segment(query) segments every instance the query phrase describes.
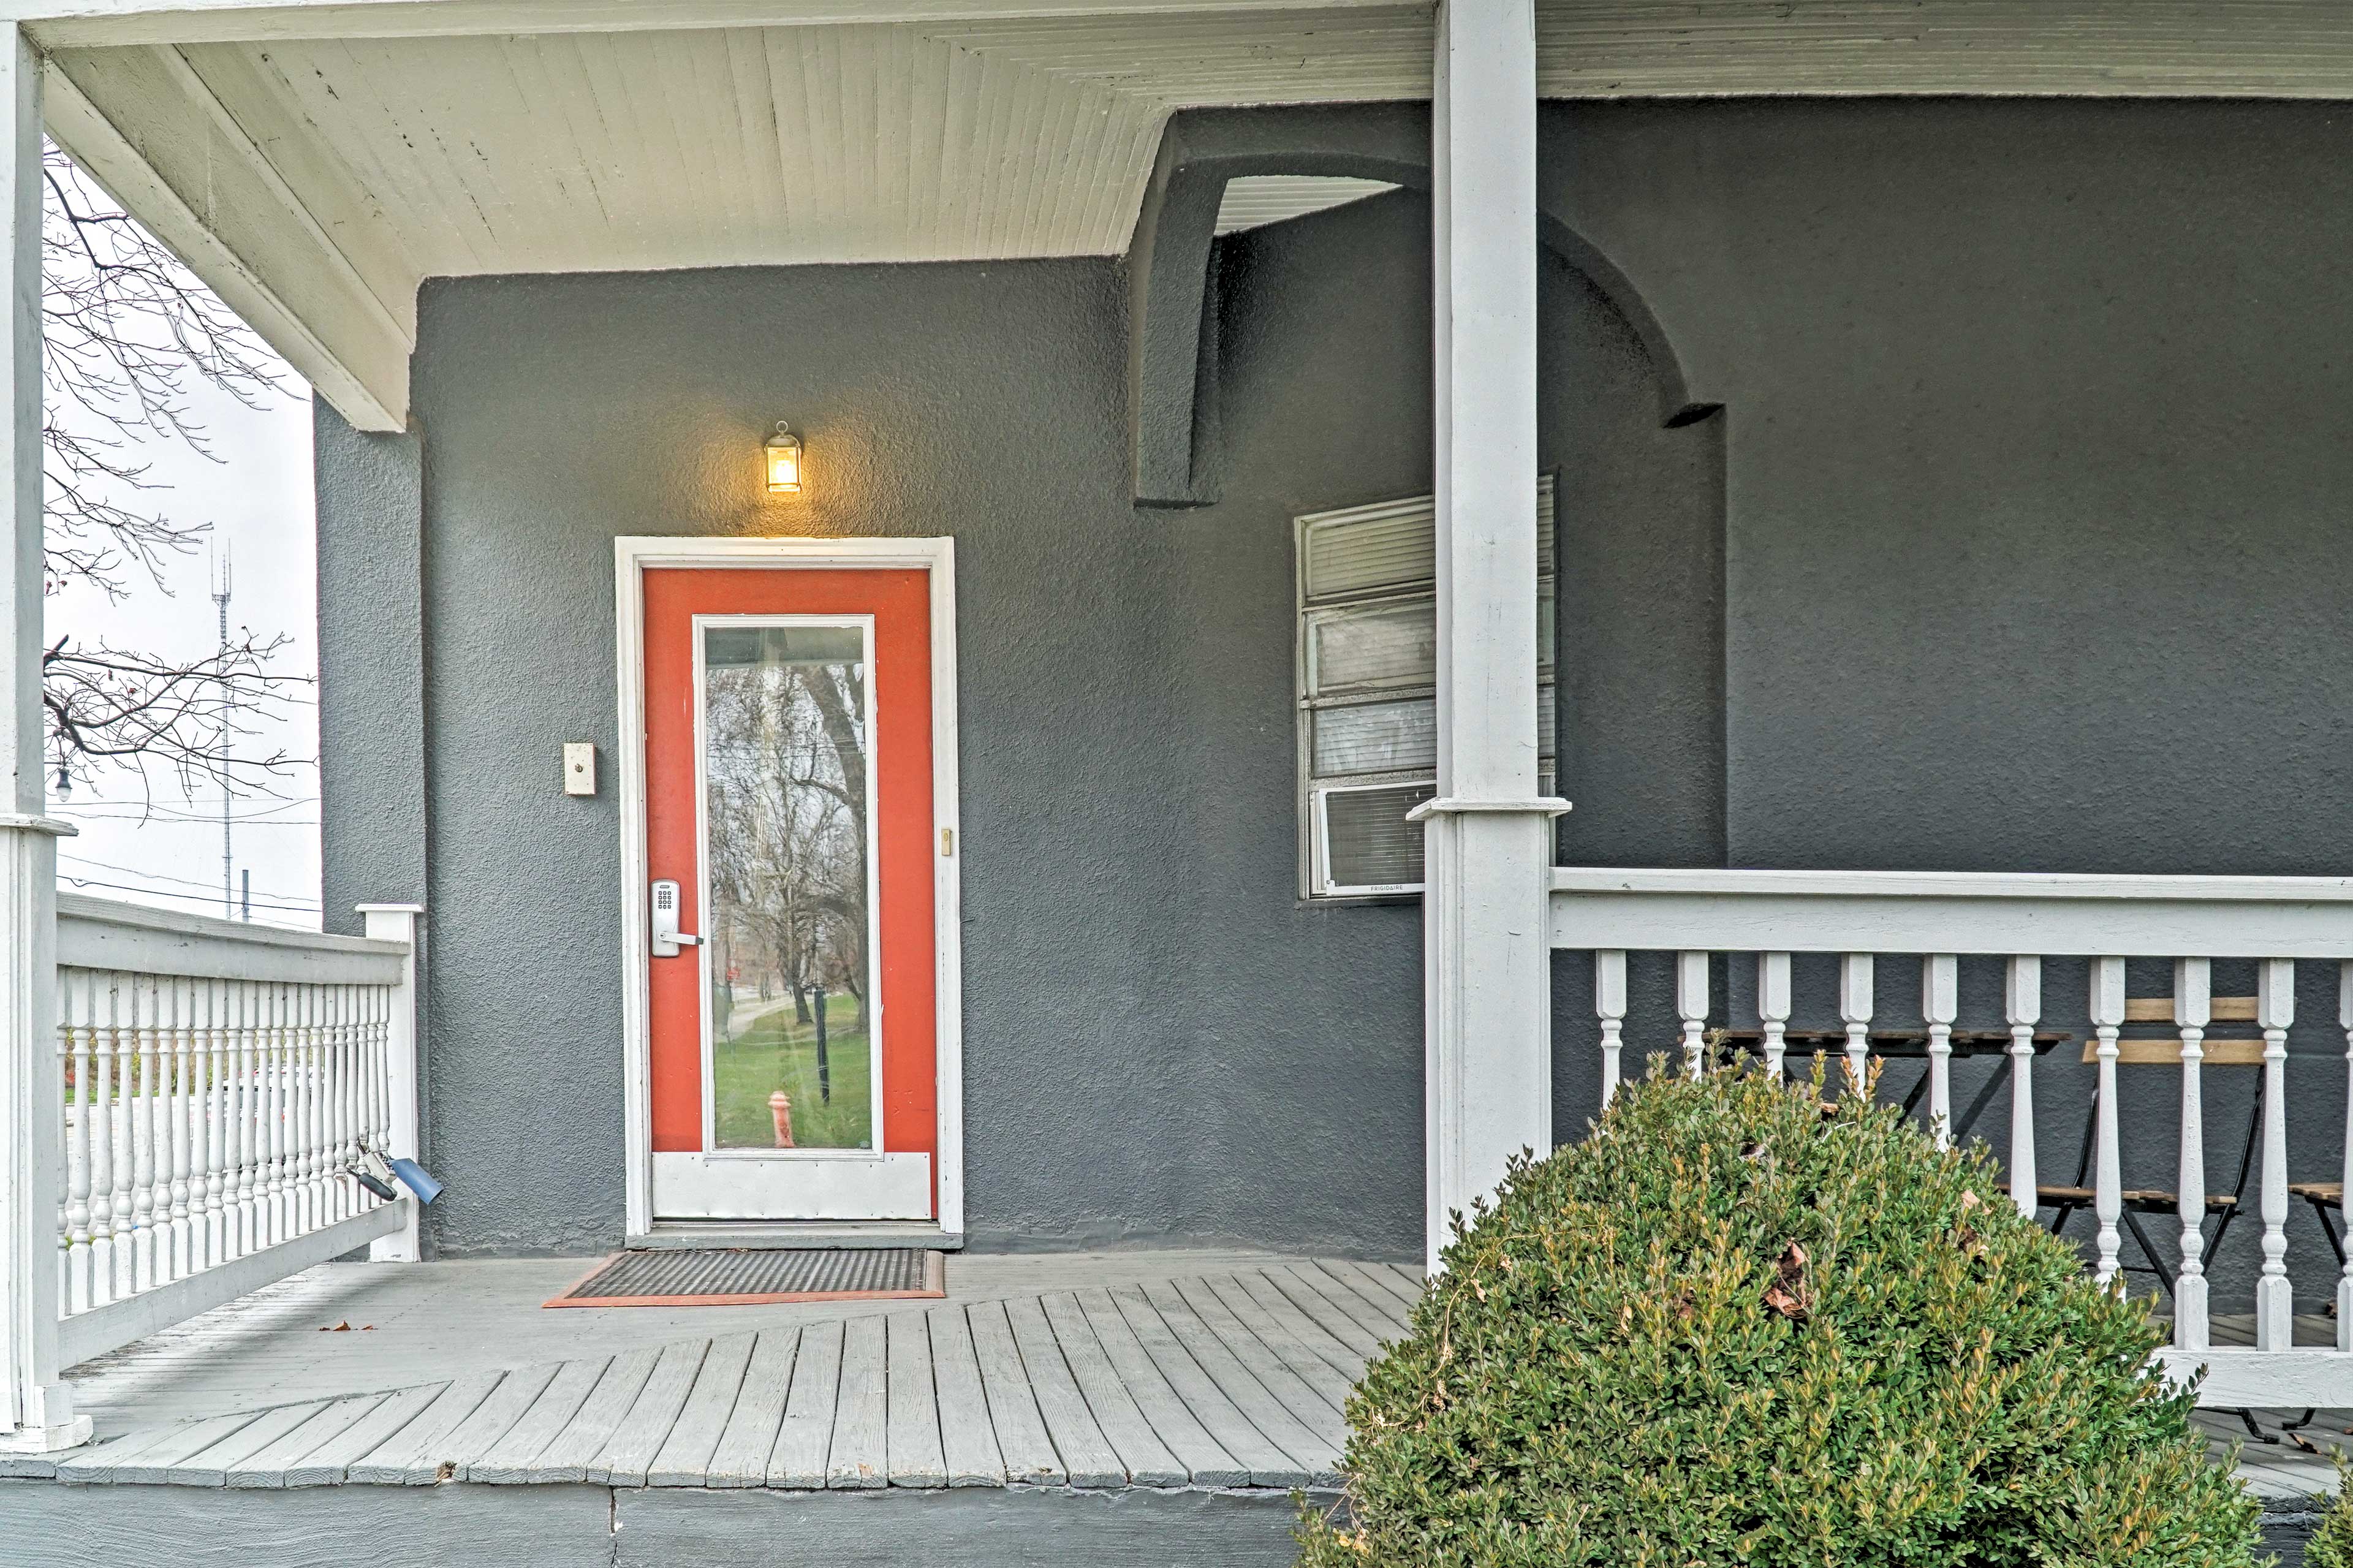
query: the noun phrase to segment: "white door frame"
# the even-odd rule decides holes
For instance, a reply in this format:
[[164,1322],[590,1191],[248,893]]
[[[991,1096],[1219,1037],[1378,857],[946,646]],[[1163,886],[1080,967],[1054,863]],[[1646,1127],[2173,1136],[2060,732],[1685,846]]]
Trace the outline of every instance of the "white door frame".
[[954,559],[953,539],[768,539],[621,536],[615,541],[619,711],[618,770],[621,812],[621,887],[627,1162],[626,1232],[632,1244],[651,1237],[654,1226],[650,1120],[649,867],[646,839],[646,766],[642,574],[649,570],[674,568],[918,569],[929,572],[933,760],[938,1223],[944,1237],[960,1238],[965,1229],[961,1039],[960,861]]

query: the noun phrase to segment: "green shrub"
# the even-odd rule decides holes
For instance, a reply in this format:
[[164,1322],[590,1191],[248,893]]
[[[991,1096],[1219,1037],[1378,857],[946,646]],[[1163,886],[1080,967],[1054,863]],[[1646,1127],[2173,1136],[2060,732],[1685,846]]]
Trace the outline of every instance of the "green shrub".
[[2348,1496],[2348,1485],[2353,1485],[2353,1466],[2349,1466],[2342,1450],[2336,1455],[2339,1491],[2324,1505],[2319,1521],[2306,1544],[2303,1557],[2304,1568],[2353,1568],[2353,1499]]
[[2147,1359],[2162,1340],[2141,1305],[2091,1285],[2074,1251],[2019,1215],[1983,1154],[1940,1153],[1892,1108],[1822,1102],[1818,1087],[1728,1070],[1690,1082],[1653,1061],[1649,1080],[1625,1087],[1591,1136],[1541,1161],[1516,1163],[1495,1205],[1456,1229],[1446,1268],[1414,1311],[1409,1335],[1370,1366],[1350,1404],[1346,1508],[1301,1519],[1303,1568],[1424,1565],[1662,1568],[2085,1564],[2212,1568],[2253,1563],[2260,1508],[2228,1470],[2208,1466],[2188,1393],[2169,1392]]

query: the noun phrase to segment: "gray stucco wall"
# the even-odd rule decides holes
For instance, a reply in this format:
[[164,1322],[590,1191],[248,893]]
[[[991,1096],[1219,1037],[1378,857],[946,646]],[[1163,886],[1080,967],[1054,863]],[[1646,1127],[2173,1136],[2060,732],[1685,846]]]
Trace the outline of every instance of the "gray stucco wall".
[[[1122,293],[1114,263],[1095,260],[439,281],[424,291],[415,384],[432,457],[423,484],[436,1156],[457,1180],[437,1223],[447,1249],[587,1249],[619,1235],[621,1150],[614,802],[557,794],[557,745],[615,739],[609,539],[617,532],[955,532],[961,552],[970,1205],[980,1243],[1220,1239],[1410,1253],[1421,1193],[1419,912],[1409,905],[1303,910],[1293,889],[1290,514],[1428,489],[1427,229],[1411,199],[1395,196],[1228,243],[1222,264],[1226,499],[1209,510],[1139,514],[1126,500]],[[2353,294],[2338,266],[2353,209],[2329,197],[2338,111],[2324,105],[1917,101],[1546,106],[1542,176],[1557,205],[1641,289],[1714,420],[1664,431],[1637,340],[1573,274],[1546,268],[1542,460],[1561,473],[1565,859],[2063,869],[2345,871],[2353,780],[2337,712],[2353,674],[2345,621],[2353,557],[2334,546]],[[2331,977],[2308,965],[2294,1106],[2299,1176],[2329,1160]],[[1584,970],[1558,966],[1558,1121],[1566,1132],[1591,1111],[1594,1076]],[[809,432],[811,497],[786,507],[754,492],[750,452],[776,417]],[[381,695],[328,682],[328,752],[379,720]],[[2080,1117],[2054,1063],[2043,1136],[2065,1173]],[[376,590],[322,543],[322,620]],[[370,810],[356,784],[329,791],[330,893],[354,879],[333,819]],[[322,531],[364,471],[322,445]],[[2054,965],[2045,985],[2057,1027],[2080,1027],[2081,975]],[[2163,1085],[2136,1081],[2153,1162],[2169,1143]],[[1887,964],[1882,1007],[1894,1016],[1915,979]]]

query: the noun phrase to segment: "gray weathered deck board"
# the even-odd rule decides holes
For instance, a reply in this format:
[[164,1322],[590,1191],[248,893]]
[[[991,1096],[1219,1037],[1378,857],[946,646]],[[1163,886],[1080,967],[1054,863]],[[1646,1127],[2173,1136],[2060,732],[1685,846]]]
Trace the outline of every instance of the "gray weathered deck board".
[[[1255,1306],[1329,1367],[1352,1383],[1371,1353],[1370,1344],[1359,1350],[1334,1336],[1318,1320],[1311,1316],[1271,1279],[1261,1273],[1253,1272],[1232,1276],[1232,1281]],[[1222,1282],[1212,1281],[1213,1289]]]
[[359,1423],[391,1396],[382,1394],[370,1394],[331,1402],[303,1424],[248,1455],[226,1476],[230,1487],[284,1488],[288,1471],[292,1466]]
[[969,1322],[962,1305],[934,1309],[925,1314],[930,1341],[945,1476],[949,1486],[1002,1486],[1006,1481],[1005,1462],[993,1426]]
[[1067,1482],[1067,1469],[1051,1439],[1002,1302],[974,1303],[966,1312],[995,1438],[1009,1481],[1058,1486]]
[[830,1489],[881,1488],[888,1485],[887,1427],[887,1342],[884,1319],[870,1318],[850,1321],[845,1327],[839,1399],[826,1471],[826,1485]]
[[116,1448],[112,1442],[84,1458],[80,1454],[56,1468],[58,1481],[110,1481],[117,1486],[161,1486],[172,1477],[172,1467],[203,1453],[223,1438],[262,1419],[259,1410],[242,1410],[235,1415],[217,1415],[204,1422],[184,1422],[153,1443],[143,1443],[138,1453],[119,1453],[108,1458],[107,1448]]
[[738,1399],[757,1335],[747,1331],[712,1340],[691,1392],[662,1446],[648,1467],[647,1484],[654,1486],[701,1486],[705,1481],[709,1462]]
[[699,1340],[667,1346],[627,1415],[622,1418],[596,1459],[587,1467],[589,1481],[623,1486],[643,1486],[651,1462],[659,1453],[691,1391],[711,1342]]
[[[1092,1413],[1134,1484],[1157,1487],[1182,1486],[1191,1479],[1187,1468],[1155,1430],[1132,1390],[1126,1386],[1074,1298],[1062,1292],[1040,1298],[1039,1304]],[[1213,1465],[1232,1468],[1230,1457],[1219,1453]]]
[[[1294,1379],[1313,1391],[1336,1417],[1343,1410],[1353,1378],[1332,1365],[1253,1301],[1233,1279],[1180,1282],[1187,1295],[1212,1329],[1225,1335],[1238,1331],[1265,1348]],[[1238,1354],[1246,1348],[1237,1344]]]
[[703,1485],[714,1488],[756,1488],[765,1485],[769,1458],[784,1416],[801,1330],[786,1328],[760,1331],[744,1372],[742,1387],[734,1406],[706,1464]]
[[410,1463],[404,1476],[407,1485],[426,1485],[462,1478],[468,1466],[490,1452],[524,1415],[560,1373],[564,1363],[547,1363],[513,1370],[464,1420]]
[[[1133,1321],[1143,1311],[1159,1318],[1199,1366],[1261,1431],[1310,1471],[1313,1485],[1333,1484],[1342,1444],[1324,1430],[1303,1420],[1174,1290],[1155,1291],[1147,1287],[1122,1287],[1112,1293]],[[1323,1403],[1302,1386],[1300,1392],[1317,1411],[1324,1410]]]
[[1082,1317],[1123,1390],[1130,1395],[1157,1437],[1198,1485],[1225,1487],[1250,1485],[1251,1470],[1210,1432],[1157,1366],[1127,1323],[1101,1291],[1087,1291],[1065,1298]]
[[658,1364],[661,1351],[649,1347],[615,1356],[581,1407],[524,1468],[522,1479],[533,1484],[576,1483],[586,1480],[590,1465],[596,1463],[611,1436],[634,1405]]
[[[1313,1326],[1314,1332],[1299,1332],[1293,1319],[1280,1313],[1273,1314],[1305,1345],[1352,1380],[1366,1361],[1377,1352],[1383,1335],[1394,1335],[1395,1328],[1385,1325],[1380,1334],[1364,1326],[1360,1317],[1366,1310],[1340,1302],[1335,1281],[1324,1289],[1288,1269],[1255,1270],[1255,1280],[1263,1282],[1276,1293],[1272,1298],[1261,1293],[1254,1297],[1262,1302],[1289,1301],[1301,1318]],[[1326,1352],[1335,1343],[1345,1352],[1336,1360]]]
[[385,1443],[436,1402],[449,1384],[444,1382],[397,1391],[387,1395],[364,1418],[287,1467],[280,1484],[289,1488],[343,1484],[350,1465]]
[[517,1421],[478,1458],[467,1462],[457,1479],[491,1484],[514,1484],[529,1479],[528,1465],[563,1431],[602,1379],[611,1362],[609,1357],[566,1362]]
[[1146,1287],[1147,1298],[1165,1307],[1170,1300],[1179,1303],[1219,1340],[1285,1408],[1336,1454],[1345,1444],[1345,1425],[1336,1406],[1294,1373],[1281,1357],[1231,1314],[1212,1292],[1195,1281],[1155,1282]]
[[1039,1413],[1073,1488],[1116,1488],[1126,1484],[1129,1478],[1118,1453],[1103,1432],[1068,1366],[1038,1299],[1024,1297],[1003,1304]]
[[1321,1258],[1312,1260],[1313,1266],[1344,1281],[1356,1281],[1366,1288],[1361,1292],[1376,1301],[1394,1303],[1391,1310],[1400,1327],[1406,1322],[1412,1309],[1418,1305],[1423,1289],[1418,1279],[1410,1283],[1393,1266]]
[[823,1489],[838,1397],[845,1325],[838,1321],[810,1325],[803,1330],[786,1412],[768,1461],[767,1486],[798,1489]]
[[1289,1292],[1303,1290],[1314,1293],[1348,1317],[1371,1342],[1365,1353],[1367,1357],[1377,1352],[1380,1346],[1399,1337],[1404,1328],[1404,1310],[1387,1295],[1365,1284],[1345,1280],[1324,1269],[1308,1266],[1271,1267],[1263,1273]]
[[504,1373],[482,1372],[450,1381],[431,1404],[377,1448],[350,1462],[346,1479],[362,1484],[402,1484],[409,1468],[475,1410],[504,1379]]
[[116,1474],[137,1458],[184,1433],[197,1423],[185,1422],[166,1425],[78,1449],[53,1458],[45,1476],[71,1484],[85,1482],[112,1482]]
[[[1142,1296],[1092,1289],[1079,1293],[1092,1316],[1099,1310],[1116,1313],[1191,1413],[1235,1460],[1249,1470],[1248,1485],[1279,1488],[1304,1487],[1310,1479],[1310,1469],[1262,1430],[1184,1346]],[[1281,1409],[1259,1388],[1257,1395],[1279,1415]],[[1320,1451],[1312,1436],[1301,1427],[1296,1435]]]
[[229,1472],[246,1459],[301,1426],[326,1407],[328,1401],[316,1401],[270,1409],[245,1426],[170,1468],[164,1479],[171,1485],[209,1487],[227,1486]]
[[944,1487],[947,1479],[928,1324],[923,1315],[904,1312],[881,1320],[886,1326],[888,1374],[886,1446],[889,1484],[902,1487]]

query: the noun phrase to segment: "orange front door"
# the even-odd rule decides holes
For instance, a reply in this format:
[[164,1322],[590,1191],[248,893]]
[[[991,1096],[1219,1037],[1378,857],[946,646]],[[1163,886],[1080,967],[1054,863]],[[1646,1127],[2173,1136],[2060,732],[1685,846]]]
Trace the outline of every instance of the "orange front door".
[[928,574],[920,570],[712,567],[649,570],[643,574],[647,841],[653,939],[649,965],[650,1124],[655,1213],[660,1218],[924,1219],[938,1213],[931,631]]

